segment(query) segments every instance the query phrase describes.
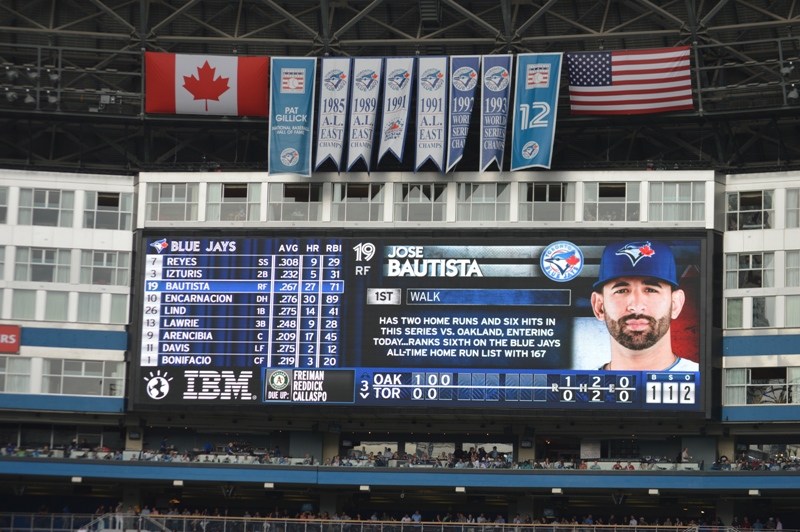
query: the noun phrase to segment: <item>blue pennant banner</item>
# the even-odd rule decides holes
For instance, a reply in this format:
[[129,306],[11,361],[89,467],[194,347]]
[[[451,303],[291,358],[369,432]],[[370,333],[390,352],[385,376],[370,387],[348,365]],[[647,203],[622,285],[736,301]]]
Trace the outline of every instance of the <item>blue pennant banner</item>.
[[480,162],[479,167],[480,172],[485,172],[492,162],[496,162],[501,172],[503,168],[503,159],[509,110],[511,81],[511,55],[492,55],[483,57],[482,73],[483,89],[481,100]]
[[314,114],[314,101],[316,58],[271,58],[270,116],[269,149],[268,169],[270,174],[293,174],[310,177],[311,172],[312,129]]
[[545,54],[520,54],[517,59],[515,102],[512,136],[511,171],[535,167],[550,168],[553,149],[562,58],[562,53],[549,53]]
[[374,140],[374,136],[383,61],[381,58],[355,58],[353,66],[353,88],[351,94],[347,170],[349,171],[359,159],[363,160],[369,173],[371,165],[371,157]]
[[473,109],[475,91],[479,82],[480,56],[450,56],[450,88],[448,122],[448,139],[446,172],[450,171],[459,162],[463,155],[470,124],[470,120]]
[[401,162],[403,158],[403,150],[408,128],[408,123],[414,63],[414,57],[394,57],[386,59],[385,67],[386,75],[384,82],[384,95],[383,99],[381,140],[379,148],[378,161],[389,151]]
[[447,97],[447,57],[420,57],[418,61],[417,106],[417,120],[415,166],[415,173],[429,159],[442,171],[444,167],[445,145],[445,125]]

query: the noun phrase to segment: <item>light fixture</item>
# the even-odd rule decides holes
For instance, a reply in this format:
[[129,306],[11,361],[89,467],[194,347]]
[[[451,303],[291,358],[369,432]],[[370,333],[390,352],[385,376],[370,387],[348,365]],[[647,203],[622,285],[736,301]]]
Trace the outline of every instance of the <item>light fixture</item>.
[[751,496],[759,496],[761,495],[760,490],[756,489],[751,489],[747,492]]
[[458,486],[456,487],[455,488],[455,492],[458,493],[466,493],[466,488],[462,486]]
[[59,100],[58,95],[54,94],[51,94],[49,90],[47,93],[47,99],[50,104],[56,104]]
[[6,69],[6,75],[11,82],[15,81],[19,76],[19,72],[16,70],[12,68],[7,66]]
[[30,94],[29,90],[24,100],[25,103],[30,105],[35,104],[36,101],[34,97]]
[[562,488],[552,488],[551,492],[554,494],[559,495],[563,493]]
[[28,66],[27,70],[27,74],[28,76],[31,80],[35,80],[39,78],[39,74],[38,70],[29,68]]
[[800,98],[800,94],[794,84],[792,84],[792,90],[787,94],[787,98],[794,100],[796,100]]
[[368,485],[360,485],[360,491],[369,492],[370,490],[370,486]]
[[58,81],[60,76],[59,76],[58,72],[48,70],[49,74],[49,77],[52,82],[54,82]]
[[781,67],[780,72],[785,76],[789,76],[792,72],[794,68],[793,62],[789,62],[789,64],[790,65]]
[[173,480],[173,486],[177,487],[181,487],[184,485],[184,481],[182,480]]
[[6,89],[6,97],[9,102],[14,102],[18,97],[17,93]]
[[263,487],[266,489],[274,489],[274,483],[272,482],[265,482]]
[[657,489],[649,489],[648,491],[649,495],[659,496],[659,490]]
[[74,483],[81,483],[83,479],[79,476],[74,476],[71,478],[71,482]]

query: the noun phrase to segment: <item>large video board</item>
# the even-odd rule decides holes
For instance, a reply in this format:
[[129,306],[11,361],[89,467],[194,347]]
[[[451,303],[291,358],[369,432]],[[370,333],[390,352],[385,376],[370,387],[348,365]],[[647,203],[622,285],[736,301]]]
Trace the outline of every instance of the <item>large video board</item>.
[[707,248],[705,234],[568,235],[516,234],[511,238],[448,236],[384,236],[300,238],[226,234],[170,233],[146,233],[140,240],[137,286],[139,315],[134,316],[133,407],[146,409],[195,404],[222,407],[268,408],[272,405],[359,405],[379,407],[566,409],[702,412],[701,369],[705,362]]

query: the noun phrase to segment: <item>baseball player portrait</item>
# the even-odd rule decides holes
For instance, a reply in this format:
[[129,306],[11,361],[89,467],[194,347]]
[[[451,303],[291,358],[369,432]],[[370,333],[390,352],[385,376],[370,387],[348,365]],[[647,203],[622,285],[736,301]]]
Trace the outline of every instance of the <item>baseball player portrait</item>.
[[699,364],[674,353],[670,331],[671,322],[679,316],[686,300],[686,295],[679,287],[674,256],[669,246],[661,242],[646,240],[612,243],[604,249],[601,260],[598,281],[594,283],[591,304],[595,317],[606,324],[611,340],[611,358],[598,369],[616,371],[699,371]]

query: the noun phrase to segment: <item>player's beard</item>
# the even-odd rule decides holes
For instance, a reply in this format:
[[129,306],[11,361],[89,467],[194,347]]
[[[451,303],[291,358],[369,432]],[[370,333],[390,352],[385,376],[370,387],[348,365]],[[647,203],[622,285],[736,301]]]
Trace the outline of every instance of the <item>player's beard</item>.
[[[637,351],[647,349],[654,345],[669,331],[671,320],[672,309],[670,305],[669,313],[657,319],[643,314],[632,314],[624,316],[617,320],[612,319],[606,314],[606,324],[610,334],[619,344],[628,349]],[[641,331],[631,331],[625,323],[629,320],[647,320],[650,326],[646,329]]]

